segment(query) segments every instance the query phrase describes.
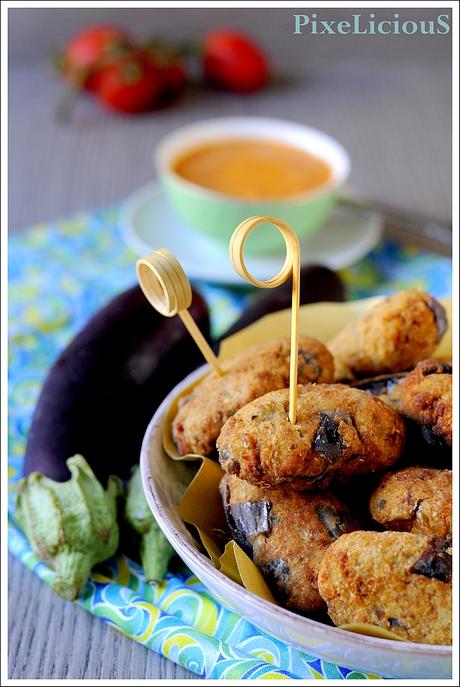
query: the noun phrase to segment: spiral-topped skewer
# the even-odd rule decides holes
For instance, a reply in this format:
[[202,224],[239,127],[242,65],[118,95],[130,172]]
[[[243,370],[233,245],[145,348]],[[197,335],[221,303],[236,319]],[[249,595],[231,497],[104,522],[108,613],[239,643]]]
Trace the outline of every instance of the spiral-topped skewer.
[[[240,276],[256,286],[262,288],[274,288],[284,283],[292,275],[291,341],[290,364],[290,383],[289,418],[292,423],[296,423],[297,407],[298,346],[298,323],[300,296],[300,246],[298,237],[290,225],[280,219],[271,217],[262,216],[249,218],[238,225],[233,234],[230,243],[230,257],[235,270]],[[258,280],[249,273],[244,261],[244,248],[246,240],[251,232],[260,224],[266,222],[271,223],[279,230],[286,244],[286,256],[283,266],[277,275],[267,280]]]
[[151,253],[143,258],[138,260],[136,264],[136,270],[139,283],[144,294],[153,307],[161,314],[167,317],[179,316],[198,346],[206,360],[218,375],[222,376],[223,372],[214,353],[194,321],[188,310],[192,301],[192,290],[188,279],[182,267],[175,257],[169,250],[162,248]]

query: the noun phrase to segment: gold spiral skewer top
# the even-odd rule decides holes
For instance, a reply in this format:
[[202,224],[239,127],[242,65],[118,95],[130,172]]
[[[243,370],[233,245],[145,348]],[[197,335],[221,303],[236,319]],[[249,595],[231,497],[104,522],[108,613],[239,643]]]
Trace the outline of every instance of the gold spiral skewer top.
[[207,361],[217,374],[223,375],[223,372],[214,353],[188,311],[192,301],[192,290],[188,279],[182,267],[176,258],[169,250],[162,248],[151,253],[136,262],[136,271],[140,287],[150,304],[161,314],[167,317],[179,316]]
[[[249,218],[238,225],[233,234],[230,243],[230,258],[236,272],[250,283],[261,288],[274,288],[286,282],[288,278],[292,275],[292,296],[291,331],[289,416],[290,421],[295,424],[297,413],[298,344],[298,326],[300,295],[300,245],[298,237],[290,225],[278,218],[261,216]],[[258,280],[250,274],[244,261],[244,247],[249,234],[260,224],[265,222],[269,223],[277,228],[283,237],[286,247],[286,256],[283,266],[277,275],[267,280]]]

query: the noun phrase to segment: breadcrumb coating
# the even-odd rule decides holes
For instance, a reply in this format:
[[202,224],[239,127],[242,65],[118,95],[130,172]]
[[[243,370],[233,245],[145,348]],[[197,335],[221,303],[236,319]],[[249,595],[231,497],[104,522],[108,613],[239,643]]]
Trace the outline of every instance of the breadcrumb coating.
[[397,530],[430,535],[438,537],[444,537],[452,534],[452,471],[421,467],[409,467],[405,469],[384,475],[370,499],[370,511],[374,520],[389,530]]
[[[172,423],[172,437],[180,454],[194,453],[206,456],[212,455],[215,451],[216,440],[226,420],[247,403],[270,391],[287,387],[289,383],[290,349],[290,341],[287,337],[272,340],[248,349],[238,356],[221,364],[225,372],[222,377],[212,372],[187,396],[181,400],[178,411]],[[300,336],[298,354],[298,383],[323,382],[331,381],[333,377],[333,359],[327,348],[316,339]]]
[[261,570],[276,598],[287,607],[301,613],[315,612],[325,608],[325,604],[318,592],[317,577],[319,566],[325,551],[329,545],[344,533],[358,529],[358,523],[349,513],[347,508],[334,496],[327,492],[310,492],[302,493],[287,489],[275,489],[256,487],[227,473],[222,479],[220,489],[229,526],[236,540],[252,555],[254,562]]
[[390,630],[408,641],[446,645],[452,643],[451,628],[451,600],[452,595],[451,572],[451,544],[449,540],[434,539],[425,535],[402,532],[378,532],[356,531],[349,534],[344,534],[325,551],[318,574],[318,588],[328,607],[328,612],[334,624],[363,623],[372,624]]
[[389,297],[376,305],[361,318],[349,324],[330,342],[329,347],[334,357],[335,369],[335,379],[340,380],[352,380],[364,377],[370,377],[389,372],[396,372],[411,369],[421,360],[432,355],[449,325],[443,306],[429,294],[416,289],[409,289]]
[[405,436],[404,423],[397,412],[381,401],[363,391],[339,384],[313,384],[298,387],[297,412],[296,424],[291,423],[289,417],[289,389],[284,389],[268,393],[243,407],[225,423],[217,442],[220,462],[224,470],[254,484],[262,486],[286,486],[298,490],[327,487],[334,477],[348,478],[354,475],[384,470],[392,466],[401,454]]

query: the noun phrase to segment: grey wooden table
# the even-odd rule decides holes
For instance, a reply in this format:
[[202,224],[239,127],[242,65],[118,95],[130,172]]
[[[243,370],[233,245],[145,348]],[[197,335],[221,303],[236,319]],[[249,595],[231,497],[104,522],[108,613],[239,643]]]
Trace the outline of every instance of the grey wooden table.
[[[122,200],[129,193],[152,178],[151,151],[164,134],[183,123],[211,116],[251,114],[283,117],[316,126],[338,138],[349,151],[352,161],[351,185],[369,198],[450,221],[451,213],[451,106],[450,37],[354,37],[292,36],[292,9],[260,9],[246,10],[209,10],[10,9],[9,50],[10,102],[9,231],[20,231],[32,224]],[[129,118],[106,114],[88,99],[78,103],[72,123],[59,127],[53,118],[53,108],[58,98],[59,84],[47,66],[47,57],[80,27],[99,22],[115,21],[141,35],[151,32],[180,38],[200,36],[208,29],[221,24],[241,27],[255,35],[270,53],[277,78],[272,87],[254,96],[218,95],[195,85],[175,107],[143,117]],[[47,678],[189,678],[194,676],[123,636],[75,606],[60,599],[15,559],[10,559],[10,632],[9,677],[18,679]],[[399,10],[410,18],[431,18],[437,11]],[[323,11],[321,17],[337,17],[337,11]],[[352,11],[343,9],[339,15],[345,19]]]

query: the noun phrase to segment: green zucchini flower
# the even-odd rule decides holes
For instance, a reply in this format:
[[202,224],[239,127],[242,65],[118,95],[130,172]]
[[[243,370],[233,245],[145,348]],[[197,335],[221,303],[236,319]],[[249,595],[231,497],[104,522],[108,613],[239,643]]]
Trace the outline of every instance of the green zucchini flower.
[[19,483],[15,519],[27,537],[36,555],[54,569],[56,576],[53,587],[58,594],[69,600],[77,599],[89,578],[92,567],[115,554],[119,541],[119,529],[117,521],[117,499],[121,492],[121,482],[117,477],[109,476],[107,491],[103,488],[86,461],[81,455],[75,455],[66,461],[72,477],[66,482],[56,482],[37,472],[33,472]]

